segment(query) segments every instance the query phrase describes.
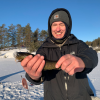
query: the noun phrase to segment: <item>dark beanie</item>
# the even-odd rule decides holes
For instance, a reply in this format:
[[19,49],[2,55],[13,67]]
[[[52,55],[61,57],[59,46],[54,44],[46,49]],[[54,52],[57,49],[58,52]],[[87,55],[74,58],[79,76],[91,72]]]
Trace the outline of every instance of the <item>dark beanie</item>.
[[65,22],[69,27],[69,19],[68,14],[64,11],[58,11],[56,12],[51,16],[50,21],[50,26],[51,26],[53,22],[60,21]]

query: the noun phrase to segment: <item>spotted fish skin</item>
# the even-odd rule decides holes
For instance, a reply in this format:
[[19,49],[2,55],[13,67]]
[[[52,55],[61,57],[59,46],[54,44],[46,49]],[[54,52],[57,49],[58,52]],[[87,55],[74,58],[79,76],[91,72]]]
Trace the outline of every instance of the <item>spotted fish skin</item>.
[[[30,55],[32,55],[34,57],[36,55],[26,52],[16,52],[13,54],[15,59],[19,62],[20,62],[26,57]],[[60,68],[57,68],[55,67],[56,61],[53,61],[45,60],[45,65],[43,70],[60,70]]]

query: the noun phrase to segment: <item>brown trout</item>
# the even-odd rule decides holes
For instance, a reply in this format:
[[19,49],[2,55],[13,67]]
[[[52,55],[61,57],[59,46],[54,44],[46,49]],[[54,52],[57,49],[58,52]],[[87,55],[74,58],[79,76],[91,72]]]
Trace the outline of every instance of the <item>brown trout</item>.
[[[34,57],[36,55],[26,52],[16,52],[13,54],[16,61],[17,60],[19,62],[20,62],[26,57],[30,55],[32,55]],[[57,68],[55,67],[56,61],[53,61],[45,60],[45,65],[43,70],[60,70],[60,68]]]

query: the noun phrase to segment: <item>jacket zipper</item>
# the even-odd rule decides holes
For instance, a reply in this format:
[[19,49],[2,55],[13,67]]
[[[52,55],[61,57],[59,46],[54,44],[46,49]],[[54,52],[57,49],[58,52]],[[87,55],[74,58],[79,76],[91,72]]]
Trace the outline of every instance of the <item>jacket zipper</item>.
[[[65,73],[64,75],[65,83],[65,87],[67,100],[68,100],[68,94],[67,96],[68,92],[68,88],[67,84],[69,79],[68,73],[67,72],[67,78]],[[55,44],[60,48],[61,54],[62,57],[62,53],[61,48],[65,43],[68,39],[69,37],[70,39],[70,35],[62,44]],[[53,43],[55,42],[51,40]]]
[[68,100],[68,85],[69,77],[68,72],[66,77],[66,72],[64,72],[64,76],[65,84],[65,88],[67,100]]
[[[61,52],[61,48],[60,46],[60,50]],[[62,55],[62,54],[61,53],[61,55]]]
[[[68,100],[68,94],[67,96],[68,92],[68,84],[67,84],[69,79],[68,72],[66,77],[66,72],[64,72],[64,76],[65,84],[65,88],[67,100]],[[61,52],[61,56],[63,56],[61,49],[61,46],[59,46]]]

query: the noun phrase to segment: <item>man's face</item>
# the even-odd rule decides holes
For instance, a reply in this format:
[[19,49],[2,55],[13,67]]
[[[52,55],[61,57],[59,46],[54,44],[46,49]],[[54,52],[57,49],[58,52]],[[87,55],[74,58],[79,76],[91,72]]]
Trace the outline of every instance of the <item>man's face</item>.
[[51,31],[53,36],[58,39],[62,38],[65,34],[66,30],[66,27],[64,23],[60,21],[59,21],[52,23],[51,27]]

